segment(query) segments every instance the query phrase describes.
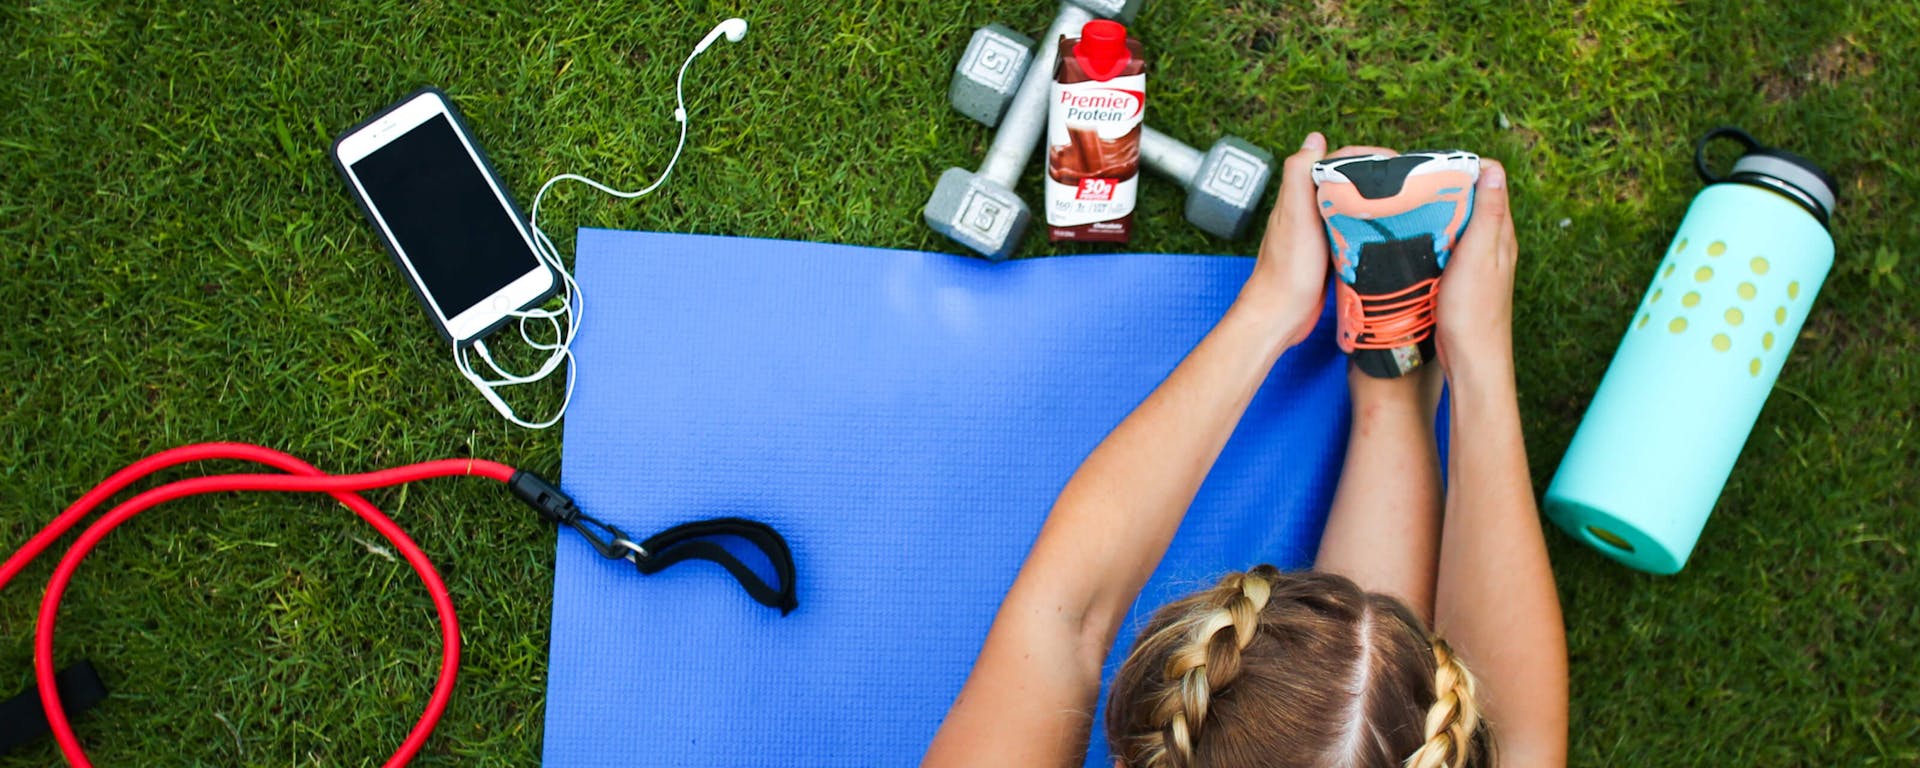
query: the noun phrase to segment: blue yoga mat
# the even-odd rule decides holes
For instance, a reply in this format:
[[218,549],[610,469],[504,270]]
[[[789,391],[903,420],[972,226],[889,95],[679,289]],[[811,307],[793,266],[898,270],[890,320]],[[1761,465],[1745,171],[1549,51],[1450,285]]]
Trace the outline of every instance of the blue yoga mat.
[[[562,483],[586,511],[639,536],[696,517],[747,516],[773,524],[789,538],[798,567],[799,609],[787,618],[750,600],[720,567],[693,560],[651,577],[598,557],[579,537],[559,537],[544,747],[549,766],[899,766],[916,764],[966,676],[996,609],[1054,498],[1080,461],[1178,362],[1220,317],[1249,273],[1251,259],[1176,255],[1092,255],[996,263],[949,255],[770,240],[582,230],[576,269],[587,298],[577,351],[577,390],[565,426]],[[1347,437],[1345,364],[1325,316],[1312,338],[1283,357],[1215,466],[1109,661],[1109,677],[1148,611],[1226,571],[1264,562],[1302,568],[1316,547]],[[1097,734],[1088,766],[1110,766]]]

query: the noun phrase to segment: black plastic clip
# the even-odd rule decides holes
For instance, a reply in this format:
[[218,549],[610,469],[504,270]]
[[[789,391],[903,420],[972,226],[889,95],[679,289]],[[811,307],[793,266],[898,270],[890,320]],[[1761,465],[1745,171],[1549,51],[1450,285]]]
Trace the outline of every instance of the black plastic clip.
[[573,499],[547,480],[530,472],[519,470],[509,479],[508,488],[515,496],[536,510],[543,520],[571,528],[583,536],[602,557],[615,560],[622,560],[647,554],[617,528],[585,514],[579,509]]

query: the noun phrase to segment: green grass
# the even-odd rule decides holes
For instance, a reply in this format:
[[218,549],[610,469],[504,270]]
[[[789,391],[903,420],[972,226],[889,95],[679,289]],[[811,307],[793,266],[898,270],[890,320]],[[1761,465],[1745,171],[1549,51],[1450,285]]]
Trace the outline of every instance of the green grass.
[[[422,83],[452,92],[522,201],[550,174],[573,170],[636,186],[661,167],[672,147],[671,77],[685,51],[717,18],[744,11],[755,27],[744,45],[720,47],[693,67],[689,154],[661,195],[631,205],[569,192],[553,202],[551,232],[578,224],[954,250],[922,226],[919,209],[941,168],[976,165],[990,134],[944,107],[945,80],[971,27],[997,20],[1037,34],[1052,13],[1049,3],[770,3],[710,10],[704,3],[141,3],[14,0],[0,9],[0,550],[9,549],[114,467],[179,442],[236,438],[282,447],[335,471],[469,453],[537,468],[558,467],[561,434],[507,428],[456,375],[324,156],[333,134]],[[1229,131],[1283,151],[1314,128],[1341,142],[1468,146],[1510,163],[1523,253],[1517,300],[1524,416],[1537,485],[1548,480],[1652,267],[1698,185],[1688,164],[1690,138],[1728,121],[1824,161],[1842,182],[1837,266],[1686,572],[1666,579],[1631,573],[1551,532],[1574,662],[1573,755],[1576,765],[1912,765],[1920,760],[1920,635],[1915,423],[1920,164],[1920,6],[1899,2],[1503,2],[1149,2],[1137,28],[1154,53],[1152,123],[1198,144]],[[65,609],[59,657],[100,660],[116,695],[81,728],[100,764],[366,765],[384,760],[426,698],[436,660],[426,598],[405,568],[362,547],[371,531],[320,502],[243,496],[175,504],[116,533],[77,578]],[[459,695],[421,765],[530,765],[539,755],[553,536],[481,483],[447,481],[373,496],[442,563],[463,615],[467,651]],[[0,690],[27,688],[31,621],[49,562],[0,595]],[[1180,221],[1180,198],[1159,181],[1142,204],[1139,250],[1250,254],[1254,243],[1210,241]],[[57,756],[43,743],[0,763],[44,766]]]

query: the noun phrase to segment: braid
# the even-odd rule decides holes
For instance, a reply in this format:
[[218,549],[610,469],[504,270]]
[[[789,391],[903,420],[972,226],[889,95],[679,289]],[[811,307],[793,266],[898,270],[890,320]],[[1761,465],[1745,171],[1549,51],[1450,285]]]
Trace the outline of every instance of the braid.
[[1190,633],[1184,644],[1171,650],[1163,673],[1168,684],[1151,710],[1150,719],[1159,728],[1142,751],[1148,768],[1186,768],[1194,763],[1194,748],[1207,716],[1213,694],[1225,689],[1241,672],[1241,653],[1257,634],[1260,614],[1267,604],[1279,571],[1264,565],[1244,573],[1231,574],[1205,595],[1202,604],[1212,608],[1195,612],[1190,620],[1181,624]]
[[1431,642],[1436,664],[1435,683],[1436,701],[1429,710],[1424,723],[1425,743],[1405,763],[1406,768],[1463,768],[1472,755],[1473,735],[1480,722],[1475,678],[1453,653],[1444,640],[1434,637]]
[[1496,759],[1490,725],[1483,721],[1474,678],[1463,662],[1408,606],[1388,595],[1365,592],[1344,576],[1312,572],[1283,575],[1268,565],[1222,578],[1216,585],[1161,607],[1146,625],[1110,687],[1106,716],[1107,741],[1114,758],[1128,768],[1192,768],[1198,764],[1228,768],[1299,768],[1329,765],[1401,766],[1405,768],[1461,768],[1491,765]]

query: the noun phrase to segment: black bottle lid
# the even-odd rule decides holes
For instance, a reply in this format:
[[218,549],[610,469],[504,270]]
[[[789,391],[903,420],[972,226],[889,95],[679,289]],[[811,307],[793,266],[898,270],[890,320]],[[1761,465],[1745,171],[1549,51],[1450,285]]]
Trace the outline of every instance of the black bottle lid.
[[[1831,228],[1831,216],[1837,201],[1837,182],[1814,162],[1797,154],[1765,145],[1739,128],[1723,125],[1712,130],[1697,141],[1695,151],[1695,169],[1702,179],[1709,183],[1737,183],[1764,188],[1789,198],[1811,213],[1824,227]],[[1734,163],[1730,173],[1723,176],[1714,174],[1706,163],[1705,148],[1714,140],[1723,137],[1737,141],[1746,149]]]

